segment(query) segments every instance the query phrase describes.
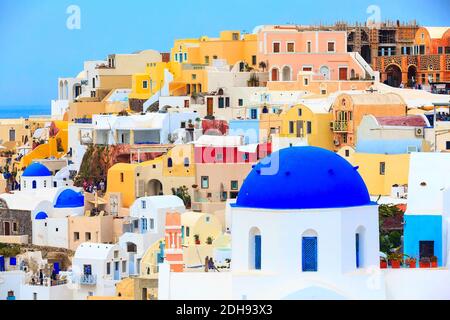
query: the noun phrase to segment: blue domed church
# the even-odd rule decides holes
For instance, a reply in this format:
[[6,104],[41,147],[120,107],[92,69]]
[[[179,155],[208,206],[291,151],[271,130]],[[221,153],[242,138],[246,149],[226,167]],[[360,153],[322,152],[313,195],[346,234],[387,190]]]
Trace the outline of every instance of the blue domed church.
[[[232,283],[230,291],[221,298],[242,299],[352,299],[381,299],[385,297],[384,288],[369,285],[373,271],[379,271],[379,235],[378,206],[370,201],[368,190],[356,167],[335,153],[317,147],[291,147],[274,153],[254,166],[242,186],[236,202],[228,208],[228,222],[232,236]],[[196,285],[212,296],[208,286],[202,287],[198,281]]]

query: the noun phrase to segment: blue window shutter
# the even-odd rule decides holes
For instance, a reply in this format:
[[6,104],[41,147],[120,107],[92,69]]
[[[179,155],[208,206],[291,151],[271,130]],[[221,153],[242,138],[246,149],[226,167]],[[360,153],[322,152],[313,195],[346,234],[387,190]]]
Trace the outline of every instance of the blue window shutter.
[[261,237],[260,235],[256,235],[254,241],[255,239],[255,269],[257,270],[261,270]]
[[315,272],[318,270],[317,265],[317,237],[303,237],[302,242],[302,270],[305,272]]
[[360,238],[358,232],[356,235],[356,240],[355,238],[356,242],[356,267],[359,268],[360,266]]
[[16,266],[17,264],[17,262],[16,257],[10,257],[10,266]]
[[6,271],[5,268],[5,261],[3,256],[0,256],[0,272],[2,272]]

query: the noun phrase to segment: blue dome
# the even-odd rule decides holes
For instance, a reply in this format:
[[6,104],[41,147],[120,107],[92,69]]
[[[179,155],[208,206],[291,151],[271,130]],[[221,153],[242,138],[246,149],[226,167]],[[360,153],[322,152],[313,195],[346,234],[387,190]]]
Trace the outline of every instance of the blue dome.
[[43,177],[52,176],[52,174],[49,169],[45,166],[39,163],[33,163],[26,168],[22,175],[24,177]]
[[[357,170],[346,160],[335,153],[327,150],[315,147],[293,147],[284,149],[273,154],[256,165],[247,177],[242,186],[235,207],[242,207],[272,209],[307,209],[353,207],[371,204],[370,198],[367,187]],[[279,170],[273,170],[271,164],[276,168],[279,162]],[[274,171],[272,175],[270,170]]]
[[48,218],[48,215],[44,212],[40,212],[35,216],[35,220],[44,220]]
[[81,192],[77,192],[71,189],[67,189],[59,194],[59,195],[54,206],[54,208],[74,208],[83,207],[84,205],[84,197],[82,193]]

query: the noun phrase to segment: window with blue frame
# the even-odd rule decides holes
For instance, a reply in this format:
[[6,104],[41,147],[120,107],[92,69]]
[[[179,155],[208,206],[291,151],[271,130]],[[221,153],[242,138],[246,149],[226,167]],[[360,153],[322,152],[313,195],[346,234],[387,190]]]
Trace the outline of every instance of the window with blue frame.
[[168,158],[167,162],[168,168],[172,168],[173,166],[173,162],[172,158]]
[[317,247],[317,237],[303,237],[302,240],[302,271],[305,272],[317,272],[318,270],[318,265],[317,261],[318,256]]
[[255,270],[261,270],[261,250],[262,244],[261,239],[261,235],[255,235],[255,240],[254,238],[255,244]]
[[146,201],[144,200],[143,199],[141,203],[142,205],[142,209],[146,209]]
[[257,109],[251,109],[251,119],[257,119]]
[[32,183],[32,189],[37,189],[37,182],[34,180]]
[[142,230],[144,232],[146,232],[148,229],[148,223],[146,218],[142,218],[141,220]]

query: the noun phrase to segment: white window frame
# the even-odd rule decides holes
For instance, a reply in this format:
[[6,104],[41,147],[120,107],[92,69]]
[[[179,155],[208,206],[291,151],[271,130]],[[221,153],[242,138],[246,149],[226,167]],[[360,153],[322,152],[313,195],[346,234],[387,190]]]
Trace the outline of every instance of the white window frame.
[[[336,53],[336,41],[332,40],[333,41],[327,41],[327,53]],[[329,51],[329,44],[332,43],[333,43],[333,47],[334,49],[333,51]]]
[[[272,54],[280,54],[281,52],[281,41],[272,41]],[[274,49],[274,44],[275,44],[278,43],[279,45],[279,52],[275,52]]]
[[[287,41],[286,44],[286,52],[289,53],[295,53],[296,51],[296,45],[295,41]],[[293,44],[293,51],[289,51],[288,48],[289,44]]]

